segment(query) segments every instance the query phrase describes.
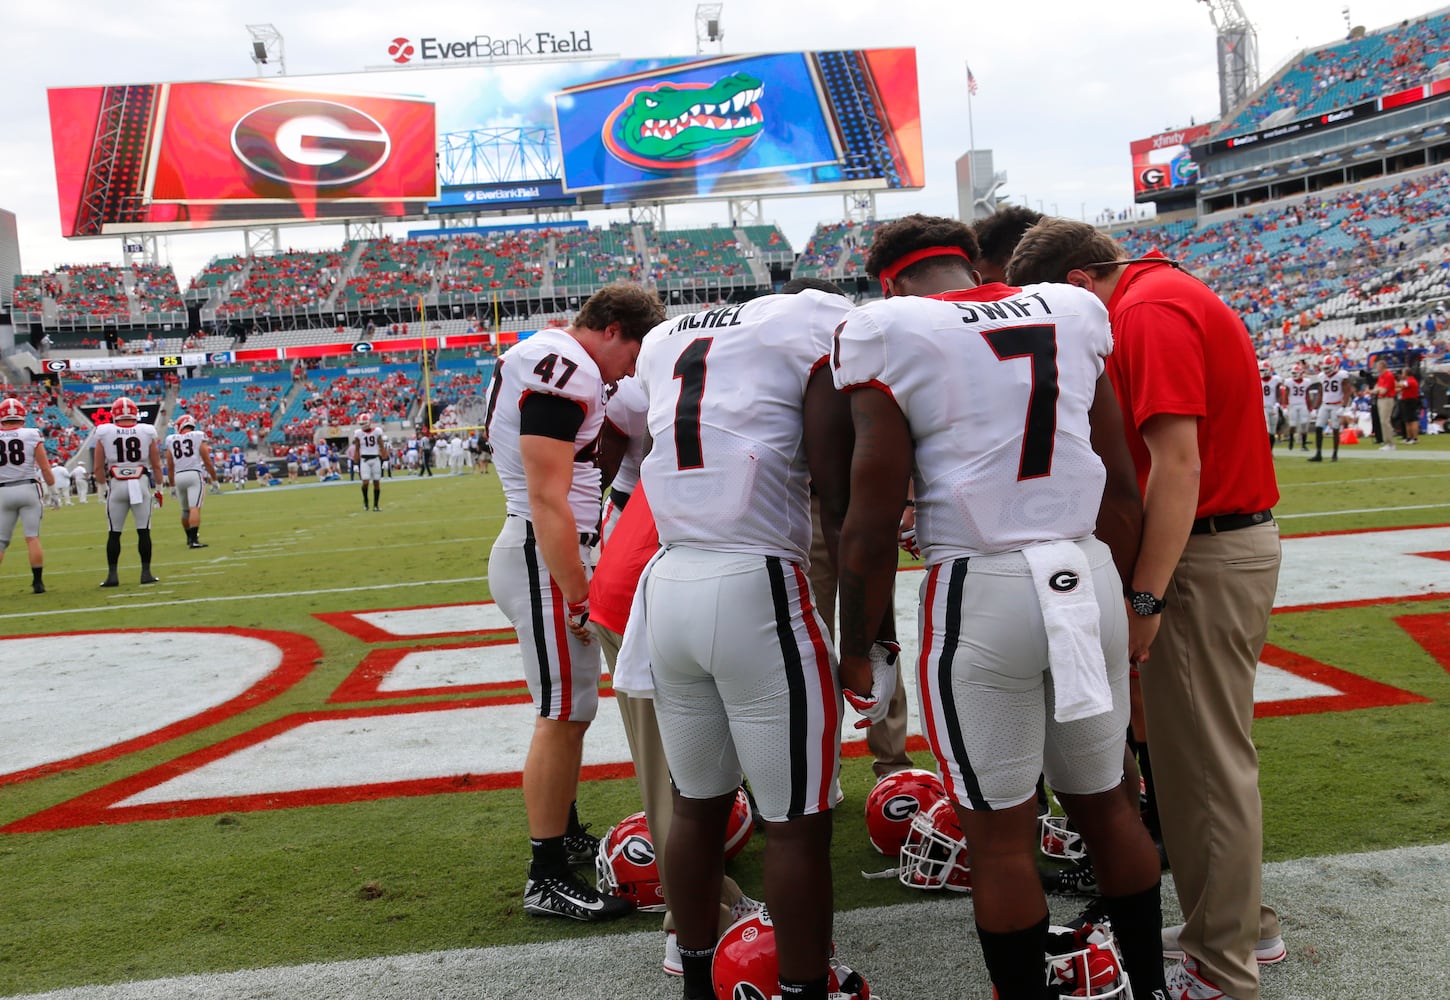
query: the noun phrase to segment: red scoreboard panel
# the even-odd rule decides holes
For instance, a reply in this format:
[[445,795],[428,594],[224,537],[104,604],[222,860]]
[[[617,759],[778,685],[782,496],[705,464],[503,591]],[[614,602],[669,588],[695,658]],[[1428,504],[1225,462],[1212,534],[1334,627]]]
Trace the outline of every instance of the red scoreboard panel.
[[337,218],[415,215],[437,196],[435,107],[430,101],[405,97],[317,92],[246,80],[108,87],[51,89],[49,97],[63,236],[98,236],[118,233]]

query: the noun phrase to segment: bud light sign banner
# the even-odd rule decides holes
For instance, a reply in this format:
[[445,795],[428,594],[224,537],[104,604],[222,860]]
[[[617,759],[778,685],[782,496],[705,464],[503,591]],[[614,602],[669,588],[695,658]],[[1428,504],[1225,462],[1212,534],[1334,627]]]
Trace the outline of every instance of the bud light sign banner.
[[49,95],[63,235],[94,236],[123,232],[366,216],[395,217],[421,213],[421,204],[436,198],[436,118],[433,103],[415,98],[306,91],[246,81],[232,81],[50,90]]

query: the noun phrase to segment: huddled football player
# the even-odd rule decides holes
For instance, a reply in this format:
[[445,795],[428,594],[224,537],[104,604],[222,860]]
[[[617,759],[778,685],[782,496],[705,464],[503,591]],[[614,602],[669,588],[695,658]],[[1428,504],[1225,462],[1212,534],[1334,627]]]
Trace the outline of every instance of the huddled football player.
[[495,367],[487,405],[488,431],[495,446],[508,517],[489,555],[489,590],[518,633],[526,679],[538,713],[522,778],[532,857],[524,888],[524,911],[588,921],[613,919],[633,909],[624,899],[602,893],[570,872],[570,863],[593,864],[599,844],[581,825],[574,803],[585,735],[598,709],[599,647],[589,630],[589,575],[599,528],[600,476],[594,448],[603,422],[604,386],[634,372],[642,338],[665,314],[656,292],[632,284],[607,285],[587,300],[570,328],[543,330],[510,349]]
[[[894,589],[899,514],[915,475],[916,531],[928,574],[922,593],[923,632],[921,710],[945,788],[969,850],[977,932],[994,987],[1003,999],[1044,997],[1042,957],[1048,950],[1049,920],[1032,845],[1038,840],[1037,778],[1043,772],[1097,859],[1097,876],[1137,997],[1167,997],[1162,960],[1159,863],[1147,831],[1124,791],[1123,735],[1128,725],[1128,629],[1119,567],[1132,567],[1142,534],[1140,501],[1118,405],[1104,367],[1113,346],[1106,310],[1096,296],[1062,284],[976,286],[973,270],[978,248],[972,229],[953,220],[917,215],[881,227],[868,254],[867,273],[881,281],[886,299],[854,309],[836,331],[832,365],[837,387],[849,392],[855,434],[850,503],[841,538],[841,680],[857,692],[873,682],[872,641]],[[1062,503],[1063,496],[1106,499],[1098,502]]]

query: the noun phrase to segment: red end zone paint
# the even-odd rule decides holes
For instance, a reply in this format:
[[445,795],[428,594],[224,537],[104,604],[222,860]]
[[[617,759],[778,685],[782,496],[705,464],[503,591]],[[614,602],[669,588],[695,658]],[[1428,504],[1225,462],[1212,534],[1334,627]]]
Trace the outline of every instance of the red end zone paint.
[[321,650],[315,641],[303,635],[242,628],[200,628],[162,629],[111,629],[58,633],[44,633],[10,637],[17,639],[33,639],[59,636],[102,635],[121,633],[154,634],[213,634],[246,636],[272,644],[282,651],[282,661],[273,671],[241,694],[220,704],[151,732],[107,747],[0,776],[0,787],[117,758],[126,754],[149,748],[210,726],[269,701],[290,688],[307,675],[321,658]]
[[1448,672],[1450,672],[1450,614],[1433,614],[1427,615],[1397,617],[1394,621],[1404,630]]
[[1260,657],[1261,662],[1304,678],[1336,689],[1340,694],[1257,703],[1255,707],[1255,718],[1342,711],[1427,702],[1431,699],[1330,666],[1267,643]]

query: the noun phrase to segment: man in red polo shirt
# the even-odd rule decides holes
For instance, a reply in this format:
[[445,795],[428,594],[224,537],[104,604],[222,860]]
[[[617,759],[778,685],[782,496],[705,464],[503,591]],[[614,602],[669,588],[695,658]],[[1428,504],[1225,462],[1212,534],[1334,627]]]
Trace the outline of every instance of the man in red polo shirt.
[[1283,958],[1278,916],[1261,902],[1262,821],[1257,758],[1251,734],[1254,676],[1276,590],[1280,560],[1279,536],[1270,509],[1279,498],[1270,454],[1262,448],[1262,416],[1255,390],[1256,357],[1242,321],[1209,288],[1157,253],[1132,261],[1112,239],[1086,224],[1051,218],[1024,235],[1008,268],[1010,283],[1065,282],[1093,291],[1108,308],[1116,346],[1106,365],[1118,397],[1143,496],[1143,536],[1139,554],[1129,580],[1130,656],[1140,667],[1148,727],[1151,735],[1164,839],[1186,923],[1164,931],[1165,952],[1184,956],[1168,977],[1171,996],[1259,998],[1258,964]]

